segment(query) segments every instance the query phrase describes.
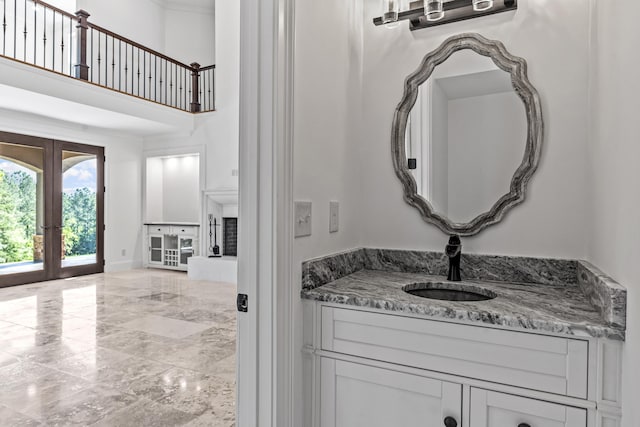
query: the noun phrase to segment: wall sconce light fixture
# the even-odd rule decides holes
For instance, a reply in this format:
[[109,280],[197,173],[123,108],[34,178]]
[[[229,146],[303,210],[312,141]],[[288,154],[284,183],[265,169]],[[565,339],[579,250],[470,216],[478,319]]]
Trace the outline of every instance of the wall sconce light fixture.
[[518,0],[424,0],[410,1],[409,10],[399,10],[400,0],[384,0],[384,7],[383,16],[374,18],[373,23],[377,25],[395,26],[399,21],[408,20],[412,31],[433,26],[505,12],[517,10],[518,6]]
[[424,9],[425,15],[427,20],[432,22],[437,21],[444,18],[444,11],[443,0],[426,0],[426,6]]

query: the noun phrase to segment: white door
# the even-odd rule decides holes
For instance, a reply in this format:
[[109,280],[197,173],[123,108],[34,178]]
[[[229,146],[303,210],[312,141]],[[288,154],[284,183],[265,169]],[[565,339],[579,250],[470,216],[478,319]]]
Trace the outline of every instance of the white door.
[[587,411],[582,409],[501,393],[473,388],[471,394],[470,427],[587,427]]
[[462,395],[462,385],[445,382],[399,372],[326,358],[321,358],[321,380],[320,427],[387,427],[391,426],[434,427],[445,425],[445,418],[450,417],[450,421],[461,427]]

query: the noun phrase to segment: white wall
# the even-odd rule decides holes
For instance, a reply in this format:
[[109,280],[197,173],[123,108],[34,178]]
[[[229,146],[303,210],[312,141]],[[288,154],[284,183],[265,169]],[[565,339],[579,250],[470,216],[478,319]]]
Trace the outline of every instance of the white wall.
[[239,43],[240,9],[238,0],[216,0],[216,108],[216,112],[197,115],[195,119],[195,129],[191,134],[152,138],[145,140],[145,149],[150,150],[165,148],[206,145],[206,189],[238,188],[238,175],[233,173],[238,170],[239,140]]
[[151,157],[146,159],[146,174],[144,194],[146,206],[144,212],[145,217],[144,222],[163,222],[164,210],[164,177],[163,162],[161,157]]
[[171,222],[186,222],[199,223],[200,219],[200,179],[199,156],[183,156],[163,159],[163,183],[162,187],[163,197],[163,220]]
[[[636,74],[640,62],[634,54],[640,34],[636,20],[640,13],[640,4],[632,0],[599,3],[592,0],[520,0],[519,11],[412,32],[404,24],[392,30],[372,26],[371,20],[381,12],[378,0],[364,0],[364,19],[353,19],[356,1],[345,4],[336,0],[326,2],[296,2],[295,199],[313,200],[314,235],[295,241],[294,277],[300,277],[299,263],[303,260],[357,246],[442,250],[447,236],[421,220],[417,212],[403,202],[401,185],[393,171],[390,150],[391,122],[395,108],[401,97],[405,77],[416,69],[421,59],[449,36],[464,32],[478,32],[489,38],[503,41],[510,52],[528,60],[529,78],[540,93],[545,121],[545,143],[539,168],[530,185],[525,203],[512,211],[503,222],[464,242],[466,252],[580,259],[589,259],[629,289],[628,326],[624,372],[624,427],[635,427],[640,417],[636,403],[640,392],[640,371],[636,367],[640,351],[640,263],[636,262],[640,252],[640,202],[639,133],[636,123],[640,108],[640,84]],[[334,198],[341,200],[341,231],[336,235],[328,235],[328,201]],[[295,324],[299,325],[300,313],[297,306]],[[597,3],[598,10],[592,14],[591,7]]]
[[204,66],[213,64],[215,60],[213,44],[214,36],[214,17],[213,0],[206,6],[196,4],[189,6],[182,1],[179,5],[157,0],[77,0],[77,9],[83,9],[91,14],[89,20],[98,25],[187,64],[197,62]]
[[614,2],[595,2],[593,48],[592,109],[589,151],[589,166],[591,173],[588,184],[593,190],[588,208],[591,213],[589,256],[590,260],[625,286],[628,291],[627,324],[627,337],[623,370],[623,426],[636,427],[640,421],[640,370],[637,365],[640,358],[640,264],[638,260],[640,253],[640,192],[638,188],[640,181],[640,169],[637,164],[640,159],[640,132],[637,123],[640,112],[640,84],[637,71],[640,66],[640,58],[636,55],[640,31],[636,21],[640,13],[640,3],[633,0],[622,0]]
[[111,0],[107,1],[101,0],[77,0],[77,9],[82,9],[90,13],[89,20],[93,23],[157,51],[163,53],[165,48],[165,36],[164,32],[165,10],[160,4],[152,0]]
[[142,228],[142,139],[108,132],[94,128],[66,123],[23,113],[3,111],[0,117],[0,130],[105,147],[106,162],[105,167],[105,185],[107,189],[105,196],[105,249],[106,271],[112,271],[140,267],[142,263]]
[[586,254],[588,220],[585,213],[587,204],[587,170],[585,144],[587,138],[588,116],[589,2],[585,0],[569,0],[558,2],[543,0],[524,0],[520,2],[518,11],[411,32],[405,23],[394,29],[375,27],[370,21],[381,13],[378,0],[363,0],[365,5],[364,30],[364,84],[363,93],[364,123],[358,139],[362,149],[362,175],[363,189],[362,242],[363,246],[442,250],[447,238],[440,230],[423,222],[417,211],[403,201],[401,182],[395,177],[390,154],[391,123],[395,107],[402,97],[404,79],[417,68],[424,55],[433,50],[449,36],[465,32],[477,32],[488,38],[502,40],[510,52],[527,59],[530,80],[540,93],[546,124],[545,143],[539,168],[530,185],[526,202],[509,213],[501,224],[491,227],[476,237],[463,239],[464,250],[468,252],[555,257],[584,258]]
[[[362,29],[362,11],[360,0],[328,0],[315,2],[297,1],[295,7],[296,32],[294,84],[294,199],[313,201],[312,236],[294,240],[294,278],[301,277],[301,262],[305,259],[356,247],[360,244],[361,201],[360,196],[361,165],[369,157],[360,158],[360,139],[357,124],[361,121]],[[340,232],[329,234],[329,203],[332,199],[340,202]],[[298,349],[302,342],[301,300],[296,299],[294,322]],[[296,380],[294,396],[301,396],[301,360],[296,360]],[[296,425],[302,425],[302,405],[296,405]]]
[[213,9],[189,10],[168,6],[165,13],[164,22],[164,53],[187,64],[197,62],[204,67],[215,63],[215,25]]

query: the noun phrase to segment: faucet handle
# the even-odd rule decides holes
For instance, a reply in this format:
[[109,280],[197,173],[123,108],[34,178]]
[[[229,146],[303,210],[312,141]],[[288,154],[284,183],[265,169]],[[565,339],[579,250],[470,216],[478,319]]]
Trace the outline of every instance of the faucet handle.
[[445,252],[447,256],[451,258],[455,257],[461,253],[462,246],[461,243],[460,237],[457,235],[451,235],[448,244],[446,245]]

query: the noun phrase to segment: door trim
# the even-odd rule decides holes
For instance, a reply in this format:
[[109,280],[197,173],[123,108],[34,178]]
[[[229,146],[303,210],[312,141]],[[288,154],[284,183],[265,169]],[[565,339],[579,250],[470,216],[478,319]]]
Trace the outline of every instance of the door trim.
[[295,408],[293,395],[294,372],[298,367],[299,354],[293,347],[295,330],[291,322],[294,301],[297,296],[292,275],[293,128],[294,0],[242,0],[241,8],[240,69],[240,191],[238,292],[249,295],[249,311],[238,315],[238,394],[237,417],[239,427],[294,427]]
[[[62,267],[61,261],[61,233],[54,233],[53,246],[55,264],[53,264],[52,279],[59,279],[92,274],[104,273],[104,232],[105,228],[104,213],[105,188],[104,173],[104,166],[105,162],[104,147],[83,144],[58,140],[54,140],[54,164],[56,165],[53,169],[54,180],[53,195],[62,194],[63,190],[63,172],[56,169],[62,165],[62,151],[72,151],[96,155],[97,180],[96,185],[96,263],[69,267]],[[53,197],[53,224],[60,227],[63,221],[62,204],[62,198]]]
[[[50,204],[52,199],[53,189],[53,167],[47,167],[46,159],[52,158],[54,149],[51,139],[0,131],[0,141],[5,143],[21,145],[39,148],[43,149],[44,163],[43,171],[44,183],[44,224],[45,228],[44,233],[45,242],[51,239],[51,234],[53,231],[50,227],[52,220],[51,216],[52,210]],[[0,288],[10,287],[49,280],[47,261],[51,262],[53,258],[51,251],[52,249],[51,245],[45,245],[44,264],[42,270],[33,272],[17,273],[6,275],[0,275]]]

